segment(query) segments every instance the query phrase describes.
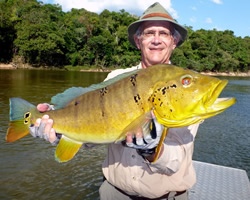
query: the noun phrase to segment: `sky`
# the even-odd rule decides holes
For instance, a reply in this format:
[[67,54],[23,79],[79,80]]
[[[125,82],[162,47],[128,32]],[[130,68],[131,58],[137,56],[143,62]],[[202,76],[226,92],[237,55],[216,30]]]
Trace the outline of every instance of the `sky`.
[[88,0],[39,0],[44,3],[59,4],[65,12],[70,11],[72,7],[79,9],[83,8],[89,11],[95,12],[99,14],[105,9],[118,12],[122,9],[129,13],[141,16],[144,11],[151,5],[157,1],[171,14],[173,18],[177,20],[180,24],[193,27],[193,30],[203,29],[207,30],[211,30],[215,29],[219,31],[229,30],[233,31],[235,36],[240,37],[250,36],[250,0],[157,0]]

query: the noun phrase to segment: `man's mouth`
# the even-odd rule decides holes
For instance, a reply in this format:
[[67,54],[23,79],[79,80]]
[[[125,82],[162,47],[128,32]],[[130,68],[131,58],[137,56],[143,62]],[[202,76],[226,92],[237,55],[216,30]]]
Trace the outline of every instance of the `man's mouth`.
[[162,51],[164,49],[160,48],[149,48],[150,51]]

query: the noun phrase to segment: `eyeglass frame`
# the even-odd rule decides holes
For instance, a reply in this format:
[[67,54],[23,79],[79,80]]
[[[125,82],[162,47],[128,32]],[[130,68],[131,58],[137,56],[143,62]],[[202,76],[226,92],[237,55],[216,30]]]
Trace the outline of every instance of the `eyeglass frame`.
[[171,32],[171,31],[162,30],[158,31],[152,30],[148,29],[150,30],[143,31],[141,34],[144,38],[145,39],[152,39],[156,37],[156,35],[162,39],[168,39],[172,37],[174,35]]
[[[173,29],[171,32],[171,34],[176,42],[178,43],[181,39],[181,36],[179,32],[174,28]],[[139,26],[134,36],[138,38],[139,40],[139,38],[142,34],[143,32],[142,27],[144,26],[140,25],[142,26]]]

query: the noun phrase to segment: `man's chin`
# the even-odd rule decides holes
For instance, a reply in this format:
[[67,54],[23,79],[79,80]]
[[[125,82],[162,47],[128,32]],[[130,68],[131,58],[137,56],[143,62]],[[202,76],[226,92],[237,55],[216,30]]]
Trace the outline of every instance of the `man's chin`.
[[152,60],[149,62],[151,67],[153,65],[166,63],[168,64],[168,62],[164,62],[163,60],[157,59],[156,60]]

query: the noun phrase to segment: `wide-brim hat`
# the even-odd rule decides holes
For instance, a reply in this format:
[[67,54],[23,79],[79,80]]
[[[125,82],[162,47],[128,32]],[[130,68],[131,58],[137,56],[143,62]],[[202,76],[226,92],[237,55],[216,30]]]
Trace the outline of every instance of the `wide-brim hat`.
[[177,45],[178,46],[179,46],[185,41],[187,34],[187,30],[182,26],[175,21],[170,14],[166,11],[162,5],[158,3],[155,3],[149,7],[143,14],[138,21],[136,21],[129,25],[128,30],[128,39],[132,45],[136,47],[136,45],[134,39],[134,35],[141,24],[146,21],[166,21],[171,23],[175,29],[177,31],[178,31],[181,36],[181,37]]

